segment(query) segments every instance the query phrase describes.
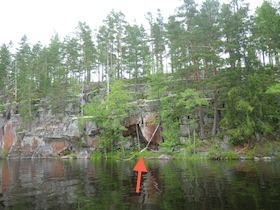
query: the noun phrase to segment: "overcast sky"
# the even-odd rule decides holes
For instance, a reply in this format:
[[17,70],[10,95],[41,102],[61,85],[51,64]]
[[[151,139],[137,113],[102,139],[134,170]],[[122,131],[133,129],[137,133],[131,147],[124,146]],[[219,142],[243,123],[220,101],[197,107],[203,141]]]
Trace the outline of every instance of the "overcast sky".
[[[145,15],[148,11],[155,15],[158,8],[161,10],[162,14],[166,17],[174,13],[175,9],[180,6],[182,1],[178,0],[0,0],[1,9],[0,14],[0,45],[11,41],[15,44],[19,43],[22,36],[26,34],[31,43],[35,43],[40,40],[43,44],[48,44],[51,37],[57,32],[61,38],[74,31],[79,21],[84,21],[90,26],[92,30],[97,29],[98,27],[110,12],[113,8],[116,11],[121,11],[125,14],[126,18],[129,22],[133,22],[135,20],[139,24],[146,22]],[[260,5],[264,0],[245,0],[245,2],[250,2],[250,4],[253,8]],[[219,0],[222,2],[227,2],[227,0]],[[196,0],[199,4],[202,0]]]

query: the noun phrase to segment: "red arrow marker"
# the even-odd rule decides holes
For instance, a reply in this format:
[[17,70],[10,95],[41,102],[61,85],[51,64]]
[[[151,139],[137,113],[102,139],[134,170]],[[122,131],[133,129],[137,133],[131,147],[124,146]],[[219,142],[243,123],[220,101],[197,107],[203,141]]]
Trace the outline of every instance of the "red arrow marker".
[[140,157],[140,158],[136,165],[134,166],[133,171],[138,171],[137,181],[136,188],[136,193],[139,193],[140,191],[141,176],[142,172],[147,172],[147,171],[144,161],[142,157]]

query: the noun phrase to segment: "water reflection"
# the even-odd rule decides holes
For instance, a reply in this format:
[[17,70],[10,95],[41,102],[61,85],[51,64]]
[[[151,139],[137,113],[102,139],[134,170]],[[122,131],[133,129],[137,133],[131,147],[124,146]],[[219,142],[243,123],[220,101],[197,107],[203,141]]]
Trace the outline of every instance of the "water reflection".
[[235,161],[229,162],[201,161],[146,161],[148,172],[143,175],[140,195],[135,193],[136,178],[137,174],[131,170],[136,162],[107,161],[71,160],[1,160],[0,165],[1,184],[0,201],[0,209],[127,209],[280,209],[280,165],[277,161],[267,162]]

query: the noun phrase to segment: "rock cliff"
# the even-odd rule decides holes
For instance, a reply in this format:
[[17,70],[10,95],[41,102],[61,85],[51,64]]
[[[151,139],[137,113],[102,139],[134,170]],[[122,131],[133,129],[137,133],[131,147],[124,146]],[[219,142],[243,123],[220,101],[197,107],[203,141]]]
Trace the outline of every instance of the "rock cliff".
[[[74,115],[77,115],[79,111],[70,105],[70,108],[63,113],[65,114],[52,114],[51,109],[38,109],[38,111],[35,118],[27,124],[24,123],[19,115],[12,111],[8,119],[5,115],[0,116],[0,147],[2,150],[2,156],[5,156],[9,158],[44,158],[60,156],[70,152],[75,152],[78,154],[82,154],[81,157],[89,157],[89,153],[98,147],[98,141],[96,137],[98,136],[98,128],[94,122],[88,121],[79,126],[79,119]],[[122,134],[125,136],[131,136],[130,146],[137,144],[137,139],[141,143],[146,144],[151,141],[150,147],[156,149],[161,140],[160,130],[154,122],[156,116],[153,111],[153,103],[146,101],[141,101],[139,107],[142,107],[134,113],[136,114],[126,121],[127,131]]]

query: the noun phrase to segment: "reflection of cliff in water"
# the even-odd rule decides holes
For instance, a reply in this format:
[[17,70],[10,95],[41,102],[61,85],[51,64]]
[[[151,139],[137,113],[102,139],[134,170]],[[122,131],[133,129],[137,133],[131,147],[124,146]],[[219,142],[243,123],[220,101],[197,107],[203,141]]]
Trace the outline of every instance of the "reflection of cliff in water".
[[280,164],[276,161],[269,162],[235,161],[173,161],[145,160],[148,173],[143,173],[142,178],[140,193],[135,193],[137,173],[132,170],[137,161],[114,161],[62,160],[49,159],[44,160],[0,160],[0,209],[98,209],[224,209],[280,209]]
[[161,188],[162,188],[162,184],[160,176],[160,171],[158,166],[153,166],[155,167],[150,168],[147,173],[143,175],[144,181],[142,186],[143,190],[143,201],[144,209],[159,209],[157,208],[156,208],[158,203],[160,202],[159,197],[161,193],[160,187]]
[[[90,167],[88,172],[80,176],[80,172],[85,170],[83,165],[79,170],[79,164],[71,164],[71,161],[67,164],[61,161],[55,160],[37,160],[33,161],[27,160],[12,160],[8,161],[0,161],[1,167],[1,195],[0,200],[2,207],[14,206],[21,198],[26,204],[34,209],[44,209],[54,207],[54,203],[59,204],[65,204],[74,203],[78,197],[75,195],[80,179],[83,179],[84,185],[83,192],[89,196],[94,195],[95,191],[94,187],[87,184],[93,174]],[[87,164],[87,160],[83,160],[83,164]]]
[[171,209],[176,204],[177,209],[265,209],[278,209],[280,206],[279,195],[280,197],[280,167],[279,162],[263,162],[255,163],[251,161],[244,162],[236,161],[230,161],[226,162],[220,161],[175,161],[171,164],[162,164],[160,170],[162,177],[162,181],[164,185],[161,196],[162,205],[167,209]]

